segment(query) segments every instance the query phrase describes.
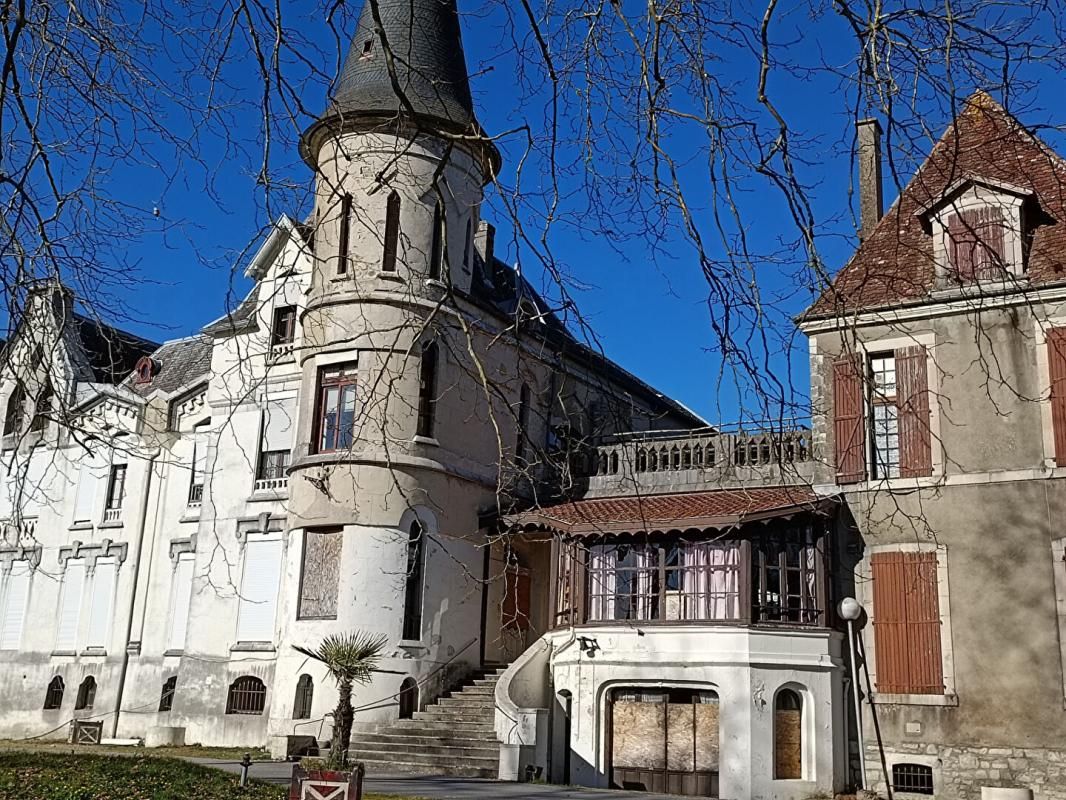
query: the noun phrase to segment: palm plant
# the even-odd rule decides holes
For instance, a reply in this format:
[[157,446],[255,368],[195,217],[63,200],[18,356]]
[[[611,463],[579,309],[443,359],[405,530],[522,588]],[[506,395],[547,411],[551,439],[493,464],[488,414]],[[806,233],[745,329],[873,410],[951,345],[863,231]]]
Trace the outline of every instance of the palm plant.
[[374,635],[363,632],[328,635],[313,649],[292,645],[298,652],[325,665],[338,686],[338,699],[334,714],[334,721],[329,759],[329,765],[333,768],[343,768],[346,764],[354,714],[351,698],[353,684],[366,685],[370,682],[387,639],[384,635]]

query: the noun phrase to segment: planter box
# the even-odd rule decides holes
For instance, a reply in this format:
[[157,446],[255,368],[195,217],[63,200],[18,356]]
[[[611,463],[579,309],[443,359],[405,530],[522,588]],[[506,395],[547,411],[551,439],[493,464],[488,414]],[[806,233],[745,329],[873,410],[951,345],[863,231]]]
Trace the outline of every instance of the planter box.
[[294,764],[288,800],[362,800],[362,789],[364,770],[362,763],[356,763],[350,771],[315,770],[306,770],[298,764]]

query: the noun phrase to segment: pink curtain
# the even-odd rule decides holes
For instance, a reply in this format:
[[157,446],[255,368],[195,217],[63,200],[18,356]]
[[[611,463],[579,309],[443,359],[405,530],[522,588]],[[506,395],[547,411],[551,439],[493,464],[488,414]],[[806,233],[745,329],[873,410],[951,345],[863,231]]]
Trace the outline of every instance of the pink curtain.
[[684,595],[683,618],[689,620],[734,620],[739,618],[739,548],[735,543],[717,542],[692,543],[682,548],[683,577],[682,590]]

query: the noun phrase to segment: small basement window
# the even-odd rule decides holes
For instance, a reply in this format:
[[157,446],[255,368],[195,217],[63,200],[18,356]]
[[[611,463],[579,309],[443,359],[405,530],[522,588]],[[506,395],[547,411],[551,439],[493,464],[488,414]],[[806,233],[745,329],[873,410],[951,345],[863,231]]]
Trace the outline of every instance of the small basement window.
[[87,676],[80,685],[75,705],[75,710],[87,710],[92,709],[95,700],[96,688],[96,682],[93,676]]
[[933,773],[932,767],[924,765],[908,763],[893,764],[892,773],[893,791],[929,795],[934,795]]
[[259,715],[264,712],[266,691],[264,682],[255,676],[241,676],[232,683],[229,689],[227,701],[226,714],[236,714]]
[[47,710],[59,709],[62,704],[65,686],[62,676],[56,675],[51,681],[47,689],[46,696],[43,708]]
[[171,676],[163,683],[160,701],[158,708],[159,712],[168,712],[172,710],[173,704],[173,700],[176,689],[176,676]]

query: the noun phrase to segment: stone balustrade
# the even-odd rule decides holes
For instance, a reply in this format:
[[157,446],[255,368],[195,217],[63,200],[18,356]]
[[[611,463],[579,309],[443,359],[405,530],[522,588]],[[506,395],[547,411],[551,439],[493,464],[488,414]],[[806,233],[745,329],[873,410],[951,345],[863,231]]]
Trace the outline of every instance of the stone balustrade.
[[700,486],[777,483],[804,482],[814,480],[817,465],[813,454],[811,429],[787,422],[772,425],[728,430],[710,428],[691,431],[657,431],[621,434],[610,438],[596,448],[592,472],[589,478],[589,495],[602,495],[632,490],[636,486],[659,491],[690,491]]

